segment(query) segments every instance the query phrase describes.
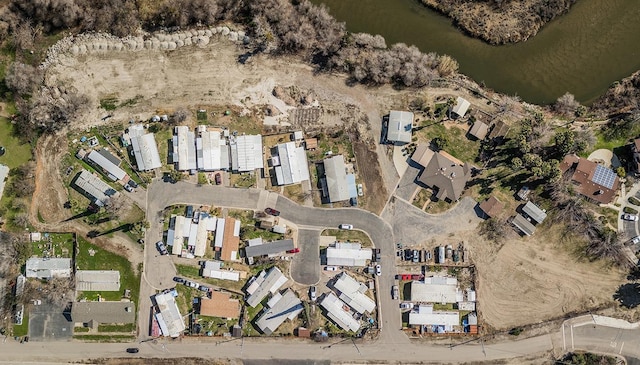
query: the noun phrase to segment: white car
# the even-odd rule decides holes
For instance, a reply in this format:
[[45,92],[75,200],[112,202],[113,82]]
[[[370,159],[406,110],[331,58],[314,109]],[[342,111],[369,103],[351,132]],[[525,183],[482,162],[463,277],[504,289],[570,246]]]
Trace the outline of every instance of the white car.
[[333,266],[326,266],[325,269],[325,271],[337,271],[337,267]]
[[363,196],[363,186],[362,184],[358,184],[357,187],[357,192],[358,196]]
[[410,302],[403,302],[405,303],[401,303],[400,306],[401,309],[412,309],[414,306],[414,304]]
[[629,221],[638,221],[639,218],[638,215],[630,214],[623,214],[622,219]]
[[632,241],[633,244],[637,244],[640,243],[640,236],[637,236],[633,238]]
[[338,227],[341,229],[346,230],[351,230],[353,229],[353,225],[349,224],[342,224]]
[[376,265],[376,275],[379,276],[381,275],[381,265]]
[[310,289],[310,297],[311,301],[315,302],[317,297],[316,288],[315,286],[311,286]]

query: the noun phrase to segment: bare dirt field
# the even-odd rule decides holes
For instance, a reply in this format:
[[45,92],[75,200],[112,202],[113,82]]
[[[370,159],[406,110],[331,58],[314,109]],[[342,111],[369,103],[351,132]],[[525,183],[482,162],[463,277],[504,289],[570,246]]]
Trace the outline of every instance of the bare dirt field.
[[527,324],[537,323],[564,316],[570,313],[582,313],[609,305],[616,306],[612,296],[619,286],[625,282],[626,273],[603,262],[576,262],[576,258],[569,250],[556,240],[549,239],[550,235],[540,231],[528,238],[519,238],[514,232],[501,247],[486,241],[473,230],[435,238],[437,242],[456,242],[463,241],[470,251],[472,262],[476,265],[478,302],[478,308],[483,322],[494,329],[503,330]]

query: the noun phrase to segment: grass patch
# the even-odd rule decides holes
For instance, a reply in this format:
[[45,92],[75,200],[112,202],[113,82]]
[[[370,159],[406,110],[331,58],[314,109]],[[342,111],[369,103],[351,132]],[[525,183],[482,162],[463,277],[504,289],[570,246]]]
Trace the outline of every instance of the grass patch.
[[98,328],[98,332],[133,332],[135,329],[135,323],[129,323],[127,324],[118,325],[104,324],[99,324]]
[[73,233],[49,233],[49,238],[45,238],[41,241],[33,243],[32,253],[38,257],[60,257],[71,258],[73,253]]
[[[167,165],[169,160],[168,156],[169,148],[170,141],[173,135],[173,128],[163,127],[154,134],[156,141],[161,161],[163,165]],[[155,125],[161,125],[156,123]]]
[[2,156],[0,156],[0,164],[6,165],[10,168],[14,168],[22,165],[29,161],[32,157],[31,145],[22,141],[14,135],[14,127],[7,118],[0,117],[0,146],[5,146],[6,153]]
[[237,188],[250,188],[256,186],[256,178],[254,173],[243,173],[239,174],[230,174],[230,185]]
[[73,335],[73,339],[82,341],[87,342],[122,343],[135,341],[136,337],[132,335]]
[[348,230],[330,229],[322,231],[321,235],[326,236],[335,236],[338,241],[356,242],[360,242],[363,247],[372,247],[372,243],[368,236],[363,231],[355,230]]
[[[120,273],[120,290],[113,292],[109,291],[99,292],[81,292],[78,294],[79,298],[85,297],[89,300],[96,300],[100,297],[106,300],[113,301],[119,301],[123,296],[125,289],[131,290],[131,300],[137,301],[139,292],[140,276],[125,257],[113,253],[90,243],[81,237],[78,237],[78,241],[79,249],[76,258],[76,266],[81,270],[118,270]],[[93,252],[93,255],[89,252]]]
[[453,305],[452,303],[448,303],[444,304],[440,303],[434,303],[433,306],[433,310],[436,311],[450,311],[454,310]]
[[422,140],[429,141],[438,137],[446,140],[448,143],[444,150],[456,158],[464,162],[474,162],[478,156],[480,145],[480,141],[471,141],[466,136],[466,131],[456,125],[446,128],[442,123],[438,123],[431,121],[424,121],[420,130],[415,133],[421,141]]
[[292,185],[289,185],[284,187],[283,191],[285,196],[299,204],[303,204],[305,199],[305,194],[302,189],[302,185],[300,184],[296,184]]
[[207,111],[202,109],[196,112],[196,118],[198,122],[202,121],[206,122],[208,117],[207,116]]
[[628,198],[628,202],[637,206],[640,206],[640,200],[632,196]]
[[197,289],[188,287],[184,285],[177,285],[176,289],[179,295],[176,298],[176,302],[180,311],[181,315],[185,316],[192,311],[193,307],[193,298],[198,297],[203,297],[205,294]]
[[412,204],[418,208],[421,209],[423,208],[425,203],[429,200],[430,194],[427,190],[421,188],[414,198]]
[[198,184],[205,185],[209,184],[209,181],[206,174],[201,172],[199,172],[198,175]]
[[638,210],[635,209],[627,206],[623,210],[624,213],[633,214],[638,214]]
[[28,334],[29,324],[29,310],[28,306],[25,306],[24,311],[22,324],[20,325],[14,324],[13,327],[13,336],[19,336],[17,337],[29,335]]
[[318,147],[313,151],[307,151],[307,155],[310,161],[317,161],[323,159],[327,153],[331,152],[332,155],[343,154],[346,162],[348,163],[351,159],[355,157],[352,144],[348,134],[344,133],[344,130],[341,129],[329,134],[320,133],[314,137],[318,139]]
[[242,241],[244,241],[260,237],[265,241],[272,241],[282,239],[284,235],[270,231],[265,230],[254,226],[246,226],[241,228],[240,233],[240,237]]
[[73,333],[82,333],[89,332],[90,330],[90,328],[88,327],[74,327],[73,331],[75,332]]
[[109,96],[102,99],[100,99],[100,107],[107,111],[110,111],[115,110],[118,106],[118,98],[114,96]]
[[228,320],[221,318],[208,316],[204,316],[198,315],[198,322],[202,327],[202,331],[205,333],[211,331],[213,335],[217,336],[221,336],[225,333],[230,332],[234,325],[238,323],[238,319]]
[[604,225],[608,225],[616,230],[617,230],[617,224],[619,213],[617,210],[605,207],[601,207],[603,208],[600,208],[598,213],[600,214],[599,218]]
[[443,200],[440,200],[436,201],[430,201],[426,208],[426,212],[432,214],[439,214],[444,212],[452,208],[455,204],[456,203],[450,203]]

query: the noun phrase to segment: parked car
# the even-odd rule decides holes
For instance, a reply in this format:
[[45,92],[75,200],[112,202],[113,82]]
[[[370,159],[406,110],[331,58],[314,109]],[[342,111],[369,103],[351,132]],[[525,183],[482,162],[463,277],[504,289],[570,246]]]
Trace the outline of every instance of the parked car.
[[128,185],[134,188],[137,188],[138,186],[138,185],[134,180],[130,179],[128,182]]
[[353,229],[353,225],[349,224],[342,224],[338,227],[341,229],[347,230],[351,230]]
[[381,265],[377,265],[375,266],[376,270],[376,275],[379,276],[381,275]]
[[392,299],[396,300],[399,299],[399,290],[398,285],[393,285],[392,290]]
[[193,206],[190,205],[186,207],[185,216],[185,217],[190,219],[193,218],[194,212]]
[[403,302],[405,303],[400,303],[400,308],[403,309],[412,309],[414,306],[414,304],[409,302]]
[[292,254],[299,253],[300,251],[300,249],[298,248],[294,248],[294,249],[286,251],[288,253]]
[[310,289],[309,293],[311,301],[313,301],[315,302],[317,297],[316,288],[315,286],[311,286]]
[[630,214],[623,214],[622,219],[630,221],[638,221],[639,218],[638,215]]
[[412,255],[412,260],[414,263],[418,263],[419,261],[419,254],[418,250],[413,250]]
[[425,255],[425,259],[426,261],[430,261],[432,259],[432,255],[430,251],[426,251]]
[[197,288],[200,286],[196,283],[191,281],[187,281],[186,284],[188,286],[192,288]]
[[128,353],[138,353],[139,351],[139,349],[137,348],[127,348],[126,351]]
[[637,244],[640,243],[640,236],[637,236],[633,238],[632,241],[633,244]]
[[201,285],[197,288],[201,291],[206,292],[210,291],[210,288],[206,286],[202,285]]
[[357,190],[358,196],[363,196],[363,186],[362,184],[358,184],[357,186]]
[[173,276],[173,281],[179,283],[184,283],[185,281],[185,279],[180,277],[176,277],[178,276],[174,277]]
[[166,246],[162,241],[157,241],[156,244],[158,250],[161,254],[162,255],[167,255],[168,253]]
[[216,185],[221,185],[222,183],[222,178],[220,173],[216,173],[215,176],[215,181]]
[[337,267],[333,266],[327,266],[323,269],[326,271],[337,271]]
[[374,258],[376,262],[379,262],[381,259],[381,249],[377,248],[375,249],[374,250]]
[[272,208],[266,208],[265,211],[265,213],[273,216],[278,216],[280,215],[280,211],[276,210]]
[[128,184],[126,184],[123,186],[126,191],[128,192],[132,192],[135,190]]

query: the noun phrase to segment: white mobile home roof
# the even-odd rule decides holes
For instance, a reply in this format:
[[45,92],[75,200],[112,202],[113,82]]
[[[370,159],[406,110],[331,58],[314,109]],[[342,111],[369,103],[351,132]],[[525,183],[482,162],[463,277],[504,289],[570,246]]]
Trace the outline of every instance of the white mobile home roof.
[[427,277],[422,281],[413,281],[411,284],[411,301],[414,302],[441,303],[456,303],[458,290],[457,285],[457,281],[455,278],[445,277]]
[[116,191],[104,181],[88,171],[83,169],[79,174],[74,183],[74,185],[96,199],[95,203],[100,206],[103,206],[109,196],[115,195]]
[[156,315],[161,318],[164,323],[164,326],[161,325],[161,329],[164,336],[177,337],[185,330],[185,325],[172,292],[168,292],[155,295],[155,301],[160,312]]
[[529,200],[524,206],[522,209],[524,213],[536,222],[538,223],[542,223],[547,216],[546,212],[541,209]]
[[26,263],[25,274],[26,278],[42,278],[47,279],[55,277],[70,277],[71,273],[71,258],[29,258]]
[[274,266],[269,271],[266,275],[257,278],[254,283],[258,286],[252,294],[248,297],[246,301],[249,306],[254,307],[258,304],[270,293],[274,293],[287,282],[288,279],[284,275],[278,268]]
[[344,161],[344,157],[341,155],[336,155],[324,160],[324,167],[329,197],[330,202],[335,202],[347,200],[350,198],[348,188],[346,173],[346,167]]
[[310,176],[306,157],[306,153],[303,147],[296,147],[294,141],[276,145],[277,153],[279,158],[280,166],[275,167],[278,185],[285,185],[299,183],[302,181],[309,180]]
[[225,223],[225,219],[223,218],[218,218],[217,221],[217,226],[215,231],[216,233],[215,234],[214,247],[221,248],[222,248],[224,240]]
[[390,111],[388,124],[387,131],[387,141],[406,143],[411,142],[412,130],[414,116],[413,113],[406,111]]
[[205,217],[206,218],[200,218],[199,223],[197,226],[196,243],[195,242],[194,254],[196,257],[200,257],[204,256],[206,251],[208,234],[207,225],[206,221],[209,219]]
[[326,252],[327,258],[327,265],[336,266],[359,266],[361,267],[366,266],[366,261],[372,259],[372,250],[369,248],[362,249],[360,244],[354,243],[346,243],[338,242],[332,247],[328,247]]
[[467,111],[470,106],[470,102],[465,99],[461,97],[457,97],[456,101],[456,105],[453,107],[452,111],[456,114],[461,117],[464,117]]
[[182,253],[184,237],[183,230],[184,223],[185,217],[181,216],[172,217],[174,229],[174,236],[173,241],[172,254],[176,255],[180,255]]
[[219,261],[206,261],[202,273],[202,277],[207,277],[225,280],[239,281],[240,277],[240,273],[236,271],[222,269],[222,263]]
[[139,171],[146,171],[162,167],[156,142],[153,134],[149,133],[141,136],[131,137],[131,144]]
[[98,152],[94,150],[87,155],[87,159],[93,163],[101,168],[104,172],[106,176],[115,181],[124,179],[127,174],[121,169],[111,161]]
[[262,139],[261,135],[241,135],[243,136],[238,136],[230,143],[232,162],[232,169],[235,171],[244,172],[253,170],[264,167],[262,145]]
[[120,272],[116,270],[78,270],[76,273],[76,289],[80,291],[120,291]]
[[359,282],[344,272],[338,277],[333,287],[340,292],[339,298],[346,303],[358,313],[371,312],[375,309],[375,302],[365,294],[368,289],[367,286]]
[[187,170],[193,170],[197,169],[196,156],[195,136],[194,132],[190,131],[188,126],[177,126],[175,128],[177,137],[176,140],[177,146],[174,147],[174,152],[177,152],[177,161],[174,158],[174,162],[178,163],[178,170],[184,171]]
[[219,131],[206,131],[201,133],[202,155],[202,164],[201,168],[205,171],[225,170],[229,168],[228,147],[225,139],[221,139],[221,135]]
[[320,304],[327,312],[327,316],[337,325],[341,328],[345,330],[349,330],[355,332],[360,328],[360,323],[352,316],[350,312],[344,310],[345,303],[343,302],[332,293],[330,293],[324,297],[320,303]]
[[198,229],[198,224],[191,223],[189,233],[187,246],[194,247],[196,246],[197,237]]
[[260,328],[262,332],[268,335],[272,334],[286,319],[292,320],[302,312],[303,308],[302,304],[300,300],[291,289],[287,289],[284,294],[277,293],[269,302],[268,305],[269,309],[260,316],[256,322],[256,325]]
[[460,326],[460,320],[459,313],[455,311],[433,311],[433,305],[420,305],[417,309],[409,313],[409,325],[435,325],[444,326],[447,331],[451,330],[453,326]]

